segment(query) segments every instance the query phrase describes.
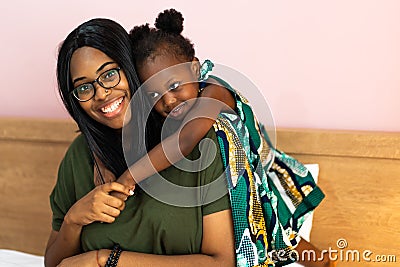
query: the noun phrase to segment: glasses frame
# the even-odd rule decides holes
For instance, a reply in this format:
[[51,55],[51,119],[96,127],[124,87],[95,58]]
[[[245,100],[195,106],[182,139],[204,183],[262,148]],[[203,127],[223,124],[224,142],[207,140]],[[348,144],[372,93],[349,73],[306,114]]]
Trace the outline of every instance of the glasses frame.
[[[120,83],[121,79],[120,70],[121,72],[121,67],[114,67],[116,68],[112,68],[101,73],[99,75],[96,79],[91,82],[86,82],[74,88],[71,92],[72,95],[80,102],[86,102],[92,99],[96,94],[97,90],[95,85],[93,85],[97,82],[102,88],[107,89],[111,89],[115,87]],[[116,70],[118,75],[118,82],[113,86],[109,86],[111,87],[104,86],[103,82],[100,80],[99,80],[102,75],[112,70]],[[85,84],[91,84],[93,88],[93,94],[90,98],[86,100],[82,100],[77,96],[76,89]]]

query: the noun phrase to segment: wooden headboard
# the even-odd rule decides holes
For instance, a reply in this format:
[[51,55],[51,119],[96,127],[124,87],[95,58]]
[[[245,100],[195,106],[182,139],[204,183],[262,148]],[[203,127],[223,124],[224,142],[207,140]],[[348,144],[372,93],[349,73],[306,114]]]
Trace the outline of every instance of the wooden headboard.
[[[335,255],[340,256],[339,250],[343,252],[343,263],[339,266],[395,266],[392,255],[396,256],[398,262],[400,262],[400,255],[398,247],[400,240],[400,133],[365,132],[321,130],[279,129],[277,133],[277,147],[290,154],[304,163],[318,163],[320,168],[319,184],[327,197],[315,211],[311,236],[311,241],[322,249],[338,251]],[[360,256],[360,262],[352,261],[351,250],[357,250]],[[365,251],[367,258],[375,260],[368,263],[361,257]],[[379,256],[382,262],[386,256],[386,262],[378,264],[378,259],[374,256]]]
[[[350,261],[339,266],[376,266],[375,263],[366,263],[362,258],[362,253],[366,250],[373,252],[369,256],[372,260],[378,254],[384,256],[396,255],[399,263],[400,257],[397,246],[400,242],[400,171],[400,133],[364,132],[323,130],[277,129],[277,147],[305,163],[318,163],[320,167],[319,184],[327,196],[315,212],[311,240],[318,248],[342,251],[344,256],[349,250],[359,250],[361,258],[360,262]],[[14,249],[39,255],[43,255],[48,236],[51,229],[51,215],[48,197],[55,182],[58,166],[69,144],[76,135],[77,126],[70,120],[52,120],[0,118],[0,213],[2,217],[0,221],[0,248]],[[347,241],[347,248],[339,249],[337,243]],[[396,265],[386,263],[378,266],[392,266]]]
[[51,230],[51,214],[49,202],[49,196],[52,188],[55,184],[58,166],[68,146],[76,134],[77,128],[71,120],[45,120],[0,118],[0,213],[2,217],[0,221],[0,248],[14,249],[39,255],[43,255],[48,236]]

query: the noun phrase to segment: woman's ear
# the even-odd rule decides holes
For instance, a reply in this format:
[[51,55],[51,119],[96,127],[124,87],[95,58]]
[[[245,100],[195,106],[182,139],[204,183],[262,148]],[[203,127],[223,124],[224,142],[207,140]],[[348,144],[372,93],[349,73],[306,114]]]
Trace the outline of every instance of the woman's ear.
[[191,62],[191,69],[193,74],[196,79],[199,79],[200,75],[200,67],[201,69],[200,63],[197,57],[194,57],[192,61]]

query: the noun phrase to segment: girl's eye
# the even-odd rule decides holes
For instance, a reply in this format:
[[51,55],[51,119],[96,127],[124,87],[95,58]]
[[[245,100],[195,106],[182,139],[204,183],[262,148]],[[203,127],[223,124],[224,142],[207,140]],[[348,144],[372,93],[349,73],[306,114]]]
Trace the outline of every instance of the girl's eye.
[[148,95],[151,99],[155,99],[159,97],[160,94],[156,92],[152,92],[148,93]]
[[174,90],[178,88],[181,84],[180,82],[176,82],[172,83],[169,87],[169,90]]

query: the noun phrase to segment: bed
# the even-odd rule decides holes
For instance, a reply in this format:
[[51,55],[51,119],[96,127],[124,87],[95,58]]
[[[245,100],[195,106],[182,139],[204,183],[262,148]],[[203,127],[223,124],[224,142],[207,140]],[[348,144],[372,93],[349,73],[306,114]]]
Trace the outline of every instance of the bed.
[[[336,255],[342,258],[340,266],[376,266],[376,261],[385,261],[381,266],[397,266],[393,261],[400,262],[400,255],[395,244],[400,244],[400,213],[398,209],[400,203],[400,133],[370,132],[299,129],[277,129],[277,147],[307,164],[319,164],[319,184],[327,196],[314,214],[310,239],[315,245],[322,249],[338,251]],[[53,120],[22,118],[0,118],[0,197],[2,218],[0,222],[0,263],[9,262],[7,266],[43,266],[43,255],[48,236],[51,229],[51,216],[48,197],[55,182],[58,165],[72,139],[76,136],[77,127],[71,120],[63,119]],[[368,258],[361,258],[366,251],[370,251]],[[20,263],[18,260],[33,261]],[[357,261],[357,252],[361,259]]]

